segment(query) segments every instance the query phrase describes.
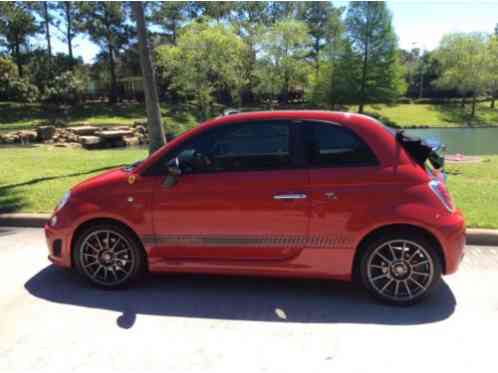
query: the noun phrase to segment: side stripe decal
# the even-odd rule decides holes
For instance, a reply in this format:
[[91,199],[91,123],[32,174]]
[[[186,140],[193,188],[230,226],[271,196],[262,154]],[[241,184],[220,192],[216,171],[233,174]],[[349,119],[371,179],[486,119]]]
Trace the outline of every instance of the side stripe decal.
[[197,246],[220,247],[225,246],[274,247],[310,247],[314,248],[345,247],[353,245],[353,241],[343,236],[312,236],[308,237],[304,236],[253,236],[231,235],[146,235],[142,237],[144,244],[167,246]]

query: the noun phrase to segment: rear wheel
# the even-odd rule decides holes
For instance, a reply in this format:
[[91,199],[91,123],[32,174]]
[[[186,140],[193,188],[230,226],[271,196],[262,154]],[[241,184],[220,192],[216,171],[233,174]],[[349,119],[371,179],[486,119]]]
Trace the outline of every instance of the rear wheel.
[[384,236],[368,243],[360,262],[360,269],[363,285],[375,298],[388,303],[398,305],[410,305],[418,302],[430,294],[440,280],[441,274],[441,261],[434,247],[421,235],[413,233],[397,233]]
[[123,286],[128,284],[139,276],[145,270],[145,262],[142,248],[133,235],[125,229],[117,225],[109,224],[97,224],[89,227],[79,236],[75,245],[73,253],[73,261],[81,274],[94,284],[106,288],[114,288]]

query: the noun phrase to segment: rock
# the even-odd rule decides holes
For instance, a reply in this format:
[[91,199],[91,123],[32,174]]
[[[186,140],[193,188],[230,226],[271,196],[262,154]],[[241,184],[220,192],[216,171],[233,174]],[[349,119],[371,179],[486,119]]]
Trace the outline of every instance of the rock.
[[110,130],[100,131],[97,135],[103,138],[108,139],[119,139],[125,137],[130,137],[134,136],[134,134],[132,130],[128,128],[126,129],[128,130]]
[[17,134],[17,135],[22,143],[27,143],[36,141],[37,137],[37,132],[35,131],[26,130],[22,131],[18,131]]
[[140,144],[140,141],[138,137],[126,137],[123,139],[127,146],[136,146]]
[[53,126],[42,126],[37,128],[37,137],[38,141],[45,141],[49,140],[53,138],[56,132],[56,128]]
[[110,146],[111,147],[124,147],[127,145],[125,141],[125,139],[120,137],[121,138],[115,138],[107,139],[107,141],[106,141]]
[[93,145],[102,142],[102,138],[101,138],[97,136],[80,136],[79,138],[79,142],[84,145]]
[[97,136],[80,136],[79,139],[80,144],[86,149],[94,149],[105,148],[106,146],[104,139],[101,138]]
[[136,127],[140,126],[145,127],[147,126],[147,122],[145,121],[135,121],[132,126],[135,127]]
[[98,130],[98,128],[94,126],[79,126],[77,127],[71,127],[70,130],[73,134],[75,134],[79,136],[90,136],[95,134]]
[[140,125],[135,127],[135,132],[141,134],[145,134],[146,132],[146,128],[144,126]]

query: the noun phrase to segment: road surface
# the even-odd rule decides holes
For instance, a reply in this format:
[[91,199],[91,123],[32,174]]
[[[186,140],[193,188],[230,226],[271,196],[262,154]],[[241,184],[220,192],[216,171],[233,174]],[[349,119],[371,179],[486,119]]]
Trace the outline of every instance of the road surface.
[[375,303],[361,290],[349,284],[311,280],[287,280],[180,275],[152,275],[130,290],[104,291],[90,287],[72,272],[54,268],[48,261],[42,229],[0,228],[0,372],[34,371],[39,372],[98,372],[112,370],[146,372],[311,372],[472,372],[495,372],[497,368],[498,308],[498,247],[468,247],[459,273],[447,277],[432,298],[420,305],[410,308],[394,308]]

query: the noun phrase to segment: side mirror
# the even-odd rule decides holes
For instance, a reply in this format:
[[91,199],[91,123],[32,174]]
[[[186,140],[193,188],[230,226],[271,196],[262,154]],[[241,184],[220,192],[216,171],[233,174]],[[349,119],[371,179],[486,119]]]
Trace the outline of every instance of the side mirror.
[[177,166],[168,166],[167,171],[168,169],[168,175],[176,176],[180,176],[182,174],[182,170]]
[[174,165],[170,165],[172,166],[168,166],[167,171],[168,169],[168,174],[165,179],[163,183],[163,184],[166,188],[170,188],[174,186],[178,182],[178,178],[182,173],[181,169],[178,166]]

